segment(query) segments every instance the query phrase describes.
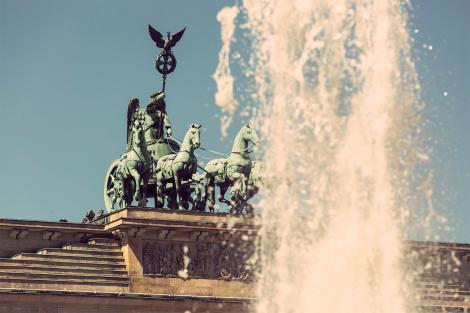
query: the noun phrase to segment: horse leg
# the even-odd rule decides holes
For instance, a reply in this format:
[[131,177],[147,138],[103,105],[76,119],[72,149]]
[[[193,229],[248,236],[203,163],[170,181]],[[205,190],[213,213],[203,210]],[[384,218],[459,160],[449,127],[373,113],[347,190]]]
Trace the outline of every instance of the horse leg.
[[240,206],[243,202],[242,194],[243,192],[243,178],[239,175],[237,175],[237,178],[233,180],[231,191],[230,201],[229,201],[231,209],[231,213],[240,213]]
[[179,208],[178,203],[176,199],[176,196],[173,192],[168,198],[168,205],[169,209],[174,210],[178,210]]
[[228,186],[223,182],[218,185],[219,187],[219,194],[218,201],[221,202],[226,202],[225,196],[226,190],[227,192]]
[[163,184],[161,180],[157,178],[155,196],[155,208],[163,208]]
[[144,174],[143,176],[142,174],[142,195],[139,202],[139,206],[144,207],[148,206],[147,205],[147,194],[146,196],[148,181],[148,174]]
[[167,199],[167,205],[170,210],[178,210],[179,208],[176,196],[176,194],[174,186],[173,187],[173,188],[166,189],[165,194],[165,195]]
[[186,210],[190,209],[189,208],[189,203],[192,202],[191,195],[190,197],[191,192],[191,188],[189,186],[185,185],[181,187],[180,195],[182,207]]
[[248,178],[246,175],[242,174],[239,176],[240,188],[238,194],[238,200],[241,201],[246,201],[247,194],[247,190]]
[[253,210],[247,202],[250,197],[250,193],[248,181],[249,177],[246,175],[242,173],[239,178],[239,189],[237,193],[233,199],[231,200],[235,202],[237,210],[237,213],[242,213],[244,210],[247,215],[250,215]]
[[125,177],[123,181],[123,191],[124,189],[123,196],[123,207],[127,207],[126,208],[131,206],[133,198],[133,192],[135,188],[135,183],[132,177]]
[[131,175],[134,179],[135,185],[134,199],[137,201],[139,201],[141,197],[141,188],[140,184],[141,182],[141,177],[139,173],[135,167],[134,167],[129,170],[129,171]]
[[258,187],[254,185],[248,185],[247,188],[247,192],[245,201],[247,201],[254,197],[259,191],[259,187]]
[[219,187],[220,193],[218,198],[219,202],[225,203],[229,205],[230,205],[230,203],[226,198],[225,200],[225,195],[230,185],[228,182],[223,182],[219,184]]
[[208,208],[210,212],[214,212],[215,200],[215,180],[213,176],[211,175],[209,175],[205,182],[205,188],[206,196],[208,203]]
[[118,197],[116,201],[116,205],[118,210],[123,209],[124,207],[124,200],[120,197]]
[[200,182],[197,182],[194,188],[194,194],[193,205],[192,210],[199,211],[204,211],[205,209],[206,202],[205,189],[204,184]]
[[181,202],[181,189],[180,191],[181,185],[181,181],[179,176],[179,172],[177,169],[173,169],[174,187],[175,191],[175,195],[177,206],[179,206]]
[[163,208],[164,203],[163,184],[163,178],[164,180],[163,173],[163,169],[157,167],[155,174],[156,185],[154,198],[155,204],[155,208]]

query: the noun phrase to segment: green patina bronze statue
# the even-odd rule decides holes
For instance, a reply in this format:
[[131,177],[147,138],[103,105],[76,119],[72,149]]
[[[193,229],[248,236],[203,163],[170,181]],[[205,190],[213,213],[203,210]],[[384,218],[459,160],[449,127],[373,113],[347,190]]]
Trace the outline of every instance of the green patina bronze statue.
[[107,175],[107,182],[105,182],[105,204],[107,209],[113,209],[115,204],[120,208],[131,205],[133,199],[140,202],[142,200],[141,187],[145,188],[151,165],[151,160],[150,153],[144,139],[144,117],[140,114],[132,120],[132,124],[129,131],[128,144],[127,152],[122,155],[119,159],[112,162]]
[[[156,179],[156,195],[155,200],[158,207],[163,206],[163,194],[170,194],[170,208],[177,209],[179,205],[188,210],[190,201],[189,194],[189,189],[188,182],[196,172],[197,168],[197,160],[194,154],[194,150],[200,147],[200,125],[194,124],[189,126],[178,153],[164,156],[158,159],[155,171]],[[173,185],[169,193],[166,186],[168,183]]]
[[[200,146],[200,125],[194,123],[189,126],[181,146],[175,141],[168,138],[170,126],[168,118],[164,112],[157,113],[138,107],[138,99],[131,99],[128,132],[128,138],[127,151],[118,159],[113,161],[107,172],[104,189],[105,208],[110,211],[131,206],[134,201],[141,207],[146,206],[148,197],[155,197],[155,208],[163,208],[166,200],[167,207],[175,210],[180,208],[189,209],[191,204],[192,210],[205,211],[206,203],[210,212],[214,212],[215,202],[215,187],[218,186],[220,190],[218,201],[229,205],[231,213],[252,213],[252,207],[248,202],[258,191],[262,183],[263,163],[259,161],[252,161],[250,155],[250,144],[258,144],[258,138],[256,133],[248,124],[242,127],[235,138],[230,156],[225,159],[216,159],[209,161],[201,173],[197,171],[197,159],[194,151]],[[225,199],[225,194],[230,189],[230,200]],[[159,132],[163,133],[164,128],[167,136],[158,136]]]
[[139,202],[139,205],[146,206],[149,179],[153,176],[153,165],[160,157],[171,154],[175,151],[179,150],[179,145],[171,139],[164,138],[165,131],[170,136],[172,132],[170,121],[165,109],[166,104],[164,100],[165,96],[164,92],[159,92],[152,95],[149,103],[145,109],[140,107],[138,98],[131,98],[128,108],[127,121],[127,152],[122,155],[118,160],[113,161],[108,170],[105,181],[104,192],[105,205],[108,210],[120,209],[131,205],[133,199]]
[[[172,129],[170,121],[166,111],[165,92],[157,92],[150,96],[150,101],[146,108],[140,108],[138,98],[132,98],[129,104],[128,111],[127,127],[128,149],[131,142],[133,120],[138,119],[143,119],[143,124],[144,138],[145,144],[155,160],[162,156],[172,153],[171,147],[168,147],[167,141],[164,137],[165,133],[171,136],[172,134]],[[173,142],[174,147],[178,145]]]
[[[248,194],[248,182],[252,166],[252,162],[250,157],[249,144],[257,144],[259,140],[257,134],[249,125],[245,125],[239,131],[235,138],[230,156],[226,159],[215,159],[208,162],[204,169],[208,174],[207,185],[208,194],[207,198],[209,203],[209,210],[212,211],[215,204],[215,187],[216,185],[220,188],[219,201],[230,205],[231,209],[236,211],[240,211],[240,205],[246,202]],[[224,197],[229,187],[231,187],[231,194],[230,201]]]
[[[148,198],[154,198],[155,208],[163,208],[166,202],[168,208],[177,210],[181,207],[187,210],[191,207],[192,210],[205,211],[207,205],[210,212],[214,212],[216,185],[220,188],[219,202],[228,204],[232,213],[252,213],[252,206],[246,202],[257,193],[262,183],[263,163],[258,161],[252,161],[250,155],[250,144],[257,144],[259,140],[255,130],[249,125],[243,126],[236,136],[230,156],[225,159],[215,159],[208,162],[201,172],[197,172],[198,165],[195,150],[200,147],[200,124],[190,124],[182,143],[172,137],[172,127],[166,109],[164,88],[167,75],[175,70],[176,60],[171,50],[183,35],[185,29],[165,39],[159,32],[149,26],[150,37],[162,51],[157,58],[157,68],[163,79],[163,91],[152,94],[146,108],[140,107],[139,98],[131,98],[128,106],[127,119],[127,141],[126,152],[111,163],[106,174],[104,186],[104,200],[107,211],[111,211],[132,206],[135,202],[139,207],[146,207]],[[230,200],[225,199],[225,194],[230,188]]]

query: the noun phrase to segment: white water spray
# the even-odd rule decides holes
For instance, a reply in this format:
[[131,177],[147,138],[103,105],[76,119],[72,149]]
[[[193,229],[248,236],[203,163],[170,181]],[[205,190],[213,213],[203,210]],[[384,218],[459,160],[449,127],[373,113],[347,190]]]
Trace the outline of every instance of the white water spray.
[[[350,0],[327,1],[317,0],[244,0],[239,8],[246,21],[241,29],[248,29],[251,52],[247,53],[245,73],[254,87],[250,95],[258,110],[256,120],[264,138],[264,156],[267,176],[259,205],[262,213],[261,245],[262,269],[258,285],[259,313],[321,312],[394,313],[414,312],[406,296],[409,292],[403,267],[403,228],[413,216],[410,191],[419,179],[414,171],[425,152],[419,148],[421,104],[416,95],[419,90],[415,69],[410,57],[410,38],[406,29],[407,17],[407,3],[383,0],[354,1]],[[223,37],[224,48],[232,38]],[[227,110],[235,111],[231,103]]]
[[232,120],[234,112],[238,104],[233,95],[233,88],[234,80],[231,74],[230,67],[230,44],[233,39],[235,28],[235,19],[238,13],[238,9],[235,5],[234,7],[227,7],[221,10],[217,15],[217,19],[221,25],[221,34],[223,46],[219,53],[219,62],[213,77],[217,86],[217,91],[215,95],[215,103],[220,106],[224,114],[221,119],[221,130],[222,136],[226,136],[227,129]]

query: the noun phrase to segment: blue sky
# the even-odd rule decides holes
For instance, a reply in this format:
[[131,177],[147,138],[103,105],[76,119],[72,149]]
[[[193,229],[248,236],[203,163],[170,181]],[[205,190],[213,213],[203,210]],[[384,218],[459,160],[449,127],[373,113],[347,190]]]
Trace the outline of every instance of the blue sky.
[[435,191],[435,207],[448,216],[452,230],[445,239],[470,243],[470,86],[470,0],[454,0],[450,1],[434,0],[413,1],[412,25],[411,29],[414,39],[414,53],[423,93],[422,97],[426,104],[426,118],[433,152],[432,159],[432,167],[434,171]]
[[[97,1],[26,1],[0,0],[0,133],[2,170],[0,176],[0,217],[51,220],[63,218],[79,221],[87,210],[102,207],[102,188],[105,172],[110,162],[125,150],[125,132],[127,103],[132,96],[137,96],[145,104],[149,95],[161,88],[161,79],[152,66],[157,50],[148,37],[147,24],[151,24],[162,32],[179,30],[186,25],[188,29],[175,50],[179,65],[167,82],[168,111],[177,137],[182,137],[188,123],[199,122],[203,124],[203,146],[225,152],[229,150],[232,139],[220,140],[218,110],[214,103],[215,83],[210,79],[217,63],[217,54],[221,44],[216,14],[220,9],[233,1]],[[444,239],[470,242],[470,102],[470,31],[470,0],[421,0],[413,2],[412,32],[415,39],[414,51],[427,105],[426,116],[433,141],[437,208],[445,208],[455,232]]]

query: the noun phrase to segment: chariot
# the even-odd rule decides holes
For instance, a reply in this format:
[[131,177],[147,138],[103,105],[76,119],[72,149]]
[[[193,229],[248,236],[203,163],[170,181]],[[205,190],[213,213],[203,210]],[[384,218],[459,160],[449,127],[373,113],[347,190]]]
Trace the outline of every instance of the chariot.
[[[207,206],[210,212],[214,212],[215,202],[215,188],[219,186],[220,192],[218,198],[219,202],[228,204],[232,211],[251,213],[251,206],[246,202],[257,192],[260,180],[259,165],[258,161],[251,162],[249,145],[257,143],[258,139],[254,130],[248,125],[243,126],[235,138],[231,154],[226,158],[210,160],[204,167],[198,165],[195,150],[200,147],[200,124],[190,124],[182,143],[171,137],[171,128],[167,127],[166,135],[159,138],[155,137],[161,127],[156,116],[149,114],[150,110],[130,104],[128,118],[128,142],[127,151],[119,158],[112,162],[105,176],[104,189],[104,202],[108,211],[130,207],[134,203],[141,207],[147,207],[147,200],[153,197],[155,208],[160,209],[165,207],[175,210],[180,208],[201,211],[205,211]],[[225,199],[225,193],[231,189],[230,200]]]

